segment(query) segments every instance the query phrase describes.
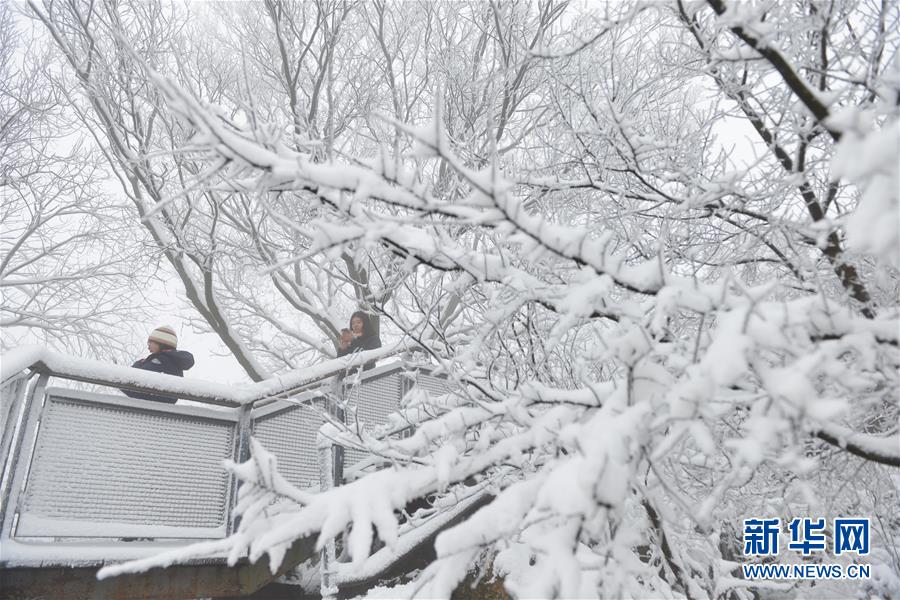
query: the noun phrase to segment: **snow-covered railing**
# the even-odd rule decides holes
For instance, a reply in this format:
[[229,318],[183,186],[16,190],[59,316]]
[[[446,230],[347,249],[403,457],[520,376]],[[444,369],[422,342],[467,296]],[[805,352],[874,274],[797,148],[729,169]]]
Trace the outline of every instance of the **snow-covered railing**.
[[405,344],[356,353],[345,357],[329,360],[314,366],[297,370],[252,384],[230,385],[173,377],[93,360],[63,355],[38,346],[24,346],[5,354],[0,368],[0,381],[4,382],[27,369],[33,372],[44,373],[69,380],[127,389],[154,392],[203,403],[232,407],[257,404],[294,394],[371,361],[384,359],[415,348]]
[[[251,434],[279,459],[279,471],[293,484],[306,488],[335,483],[321,480],[321,466],[316,456],[316,435],[324,422],[346,412],[350,428],[371,428],[386,424],[388,415],[398,409],[402,397],[414,384],[436,392],[445,387],[441,379],[398,361],[341,379],[354,366],[396,354],[397,349],[379,349],[332,361],[270,380],[242,386],[228,386],[173,377],[61,355],[32,347],[5,354],[2,361],[3,473],[0,513],[0,567],[87,564],[144,557],[192,541],[223,538],[232,531],[236,483],[221,465],[223,460],[245,461]],[[113,394],[56,387],[56,380],[84,382],[100,386],[129,389],[193,400],[191,405],[157,403]],[[348,464],[365,458],[363,451],[346,450]],[[340,473],[344,461],[330,465]]]

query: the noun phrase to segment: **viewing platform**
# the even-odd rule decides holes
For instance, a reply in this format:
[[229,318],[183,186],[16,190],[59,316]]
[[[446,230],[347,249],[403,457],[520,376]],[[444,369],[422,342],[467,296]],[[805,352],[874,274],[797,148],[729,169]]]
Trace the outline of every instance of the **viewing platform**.
[[[238,481],[223,466],[223,461],[244,462],[249,458],[251,436],[277,457],[279,472],[295,487],[314,491],[338,485],[362,469],[379,467],[361,448],[343,448],[323,440],[320,430],[325,423],[386,435],[402,435],[403,424],[390,419],[414,387],[436,395],[448,393],[446,380],[432,373],[433,367],[387,349],[363,352],[252,384],[231,386],[169,376],[66,356],[31,347],[4,354],[2,368],[2,480],[0,512],[0,585],[6,598],[165,598],[222,597],[251,594],[304,562],[318,560],[314,536],[295,541],[275,575],[270,572],[266,557],[253,565],[243,558],[232,568],[219,556],[97,581],[96,570],[107,564],[142,558],[199,541],[223,539],[234,531]],[[122,388],[179,398],[182,402],[171,404],[130,398],[119,392]],[[357,365],[380,358],[378,367],[363,372]],[[419,532],[410,552],[429,538],[430,532]],[[389,571],[402,557],[396,556],[380,570]],[[445,518],[432,534],[449,523]]]

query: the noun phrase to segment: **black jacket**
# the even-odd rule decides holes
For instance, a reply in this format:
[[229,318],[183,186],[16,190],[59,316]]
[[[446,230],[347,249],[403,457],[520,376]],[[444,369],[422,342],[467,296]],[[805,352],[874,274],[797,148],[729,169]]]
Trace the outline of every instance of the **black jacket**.
[[[351,354],[358,351],[370,350],[380,348],[382,344],[379,336],[375,335],[365,335],[353,339],[345,349],[339,349],[337,356],[339,357]],[[375,361],[368,361],[363,367],[364,371],[375,367]]]
[[[194,365],[194,357],[190,352],[178,350],[170,350],[150,354],[146,357],[135,362],[132,367],[144,370],[183,377],[183,373]],[[124,393],[130,397],[166,403],[175,403],[177,398],[164,397],[141,392],[130,391],[122,389]]]

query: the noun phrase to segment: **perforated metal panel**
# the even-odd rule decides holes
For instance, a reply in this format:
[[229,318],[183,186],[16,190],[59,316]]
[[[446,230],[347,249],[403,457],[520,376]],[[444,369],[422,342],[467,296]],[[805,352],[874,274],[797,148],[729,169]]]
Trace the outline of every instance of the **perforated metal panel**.
[[314,406],[300,405],[257,418],[253,421],[253,435],[266,449],[274,454],[278,461],[278,470],[288,481],[297,486],[303,488],[319,485],[319,470],[316,451],[316,438],[318,430],[324,422],[321,411],[322,401],[317,401]]
[[398,409],[399,405],[401,379],[399,373],[392,374],[376,379],[363,382],[360,386],[354,388],[347,398],[348,408],[355,409],[358,420],[364,423],[370,429],[386,424],[388,415]]
[[445,378],[436,377],[427,373],[420,372],[417,376],[415,386],[423,389],[433,396],[443,395],[449,393],[450,389]]
[[[173,414],[50,396],[43,410],[30,473],[22,501],[17,536],[91,535],[90,523],[104,523],[93,535],[116,536],[115,524],[159,526],[170,528],[217,528],[225,525],[229,485],[229,476],[222,466],[222,460],[233,456],[236,423],[232,421],[210,419],[183,414]],[[124,526],[121,531],[134,531]]]
[[[397,411],[399,407],[401,384],[401,377],[399,373],[393,373],[383,377],[367,380],[360,385],[349,390],[346,397],[348,409],[348,425],[355,428],[355,423],[350,420],[355,411],[356,420],[368,430],[374,429],[387,423],[389,414]],[[367,453],[358,450],[348,449],[345,453],[345,465],[351,465],[367,457]]]

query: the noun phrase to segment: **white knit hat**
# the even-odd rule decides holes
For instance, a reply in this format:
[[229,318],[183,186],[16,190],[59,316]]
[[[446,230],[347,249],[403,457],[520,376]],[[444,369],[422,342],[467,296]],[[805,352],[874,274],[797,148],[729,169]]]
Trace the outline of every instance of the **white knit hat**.
[[160,326],[153,330],[149,335],[148,340],[156,342],[173,348],[177,348],[177,336],[174,329],[170,326],[163,325],[165,326]]

